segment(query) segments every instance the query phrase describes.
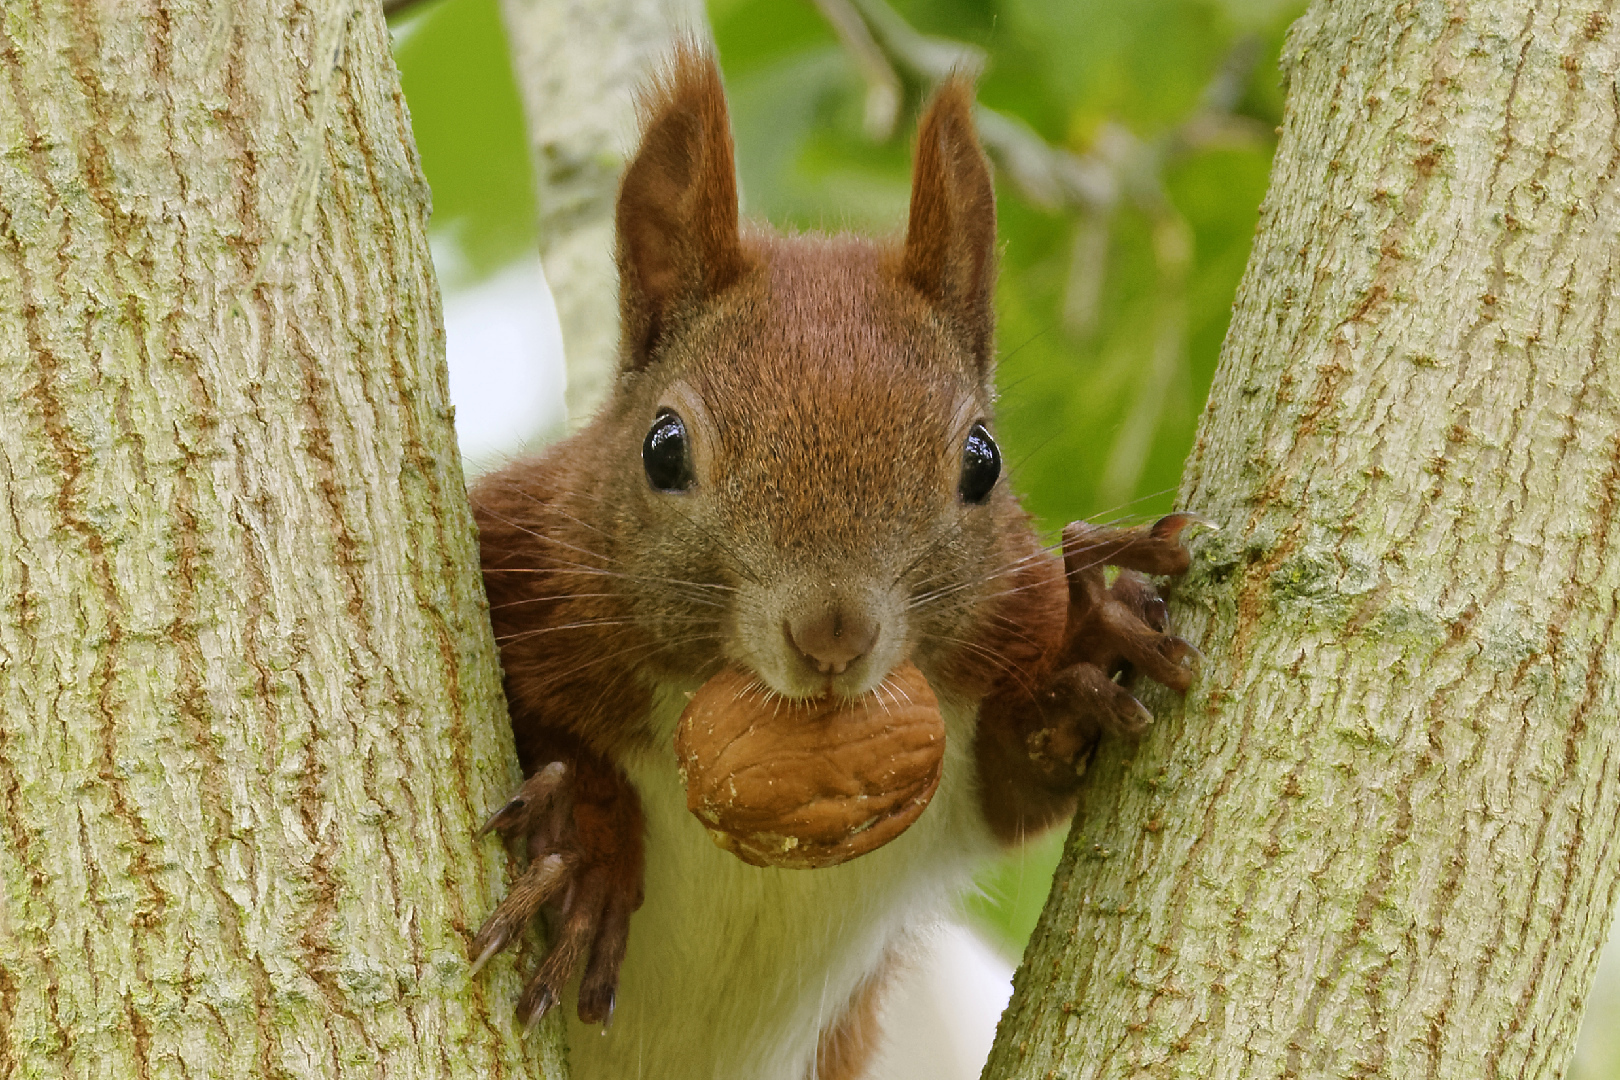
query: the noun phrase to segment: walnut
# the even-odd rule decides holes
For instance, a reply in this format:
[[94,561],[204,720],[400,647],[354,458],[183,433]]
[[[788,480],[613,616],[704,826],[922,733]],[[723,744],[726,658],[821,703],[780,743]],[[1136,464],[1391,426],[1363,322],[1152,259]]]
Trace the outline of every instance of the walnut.
[[690,810],[703,822],[718,845],[753,865],[802,868],[832,866],[872,851],[898,836],[922,813],[939,783],[946,735],[937,700],[919,669],[905,662],[877,690],[851,702],[830,697],[796,703],[768,693],[754,676],[728,667],[708,681],[694,696],[678,724],[674,743]]

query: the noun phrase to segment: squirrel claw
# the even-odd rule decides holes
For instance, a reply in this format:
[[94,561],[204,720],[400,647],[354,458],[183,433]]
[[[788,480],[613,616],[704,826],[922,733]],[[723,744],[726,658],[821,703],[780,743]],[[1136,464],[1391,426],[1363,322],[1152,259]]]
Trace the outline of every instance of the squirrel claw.
[[594,937],[589,960],[579,984],[578,999],[578,1013],[583,1022],[601,1024],[605,1030],[611,1018],[616,1001],[617,980],[627,944],[629,919],[632,908],[628,897],[616,896],[608,898],[593,929]]
[[614,1009],[616,1002],[616,993],[610,989],[606,996],[605,1002],[597,1002],[594,1006],[589,1017],[582,1014],[582,1020],[587,1023],[596,1023],[600,1025],[601,1034],[606,1035],[611,1026]]
[[1144,729],[1153,723],[1155,718],[1151,712],[1138,700],[1134,696],[1130,696],[1130,705],[1134,707],[1136,723],[1132,726]]
[[[534,1029],[557,1002],[557,996],[550,986],[541,984],[535,995],[535,999],[524,1012],[524,1025],[525,1033]],[[530,994],[535,992],[536,986],[533,983],[525,995],[525,1005]],[[520,1003],[520,1010],[524,1006]]]
[[490,960],[501,951],[506,942],[498,936],[493,936],[490,940],[472,963],[469,972],[469,978],[476,976],[486,964]]
[[617,769],[581,750],[567,761],[553,761],[535,772],[483,828],[510,837],[522,837],[530,861],[474,937],[469,949],[474,974],[516,939],[543,908],[553,917],[549,945],[519,1004],[518,1014],[530,1028],[555,1006],[563,990],[583,968],[578,997],[578,1015],[587,1023],[600,1023],[611,1014],[614,992],[627,941],[630,914],[641,904],[642,890],[641,810],[634,789]]
[[1125,569],[1163,576],[1179,576],[1190,567],[1190,554],[1183,545],[1183,533],[1189,526],[1216,527],[1210,520],[1189,512],[1177,512],[1163,517],[1150,527],[1126,528],[1093,525],[1082,520],[1071,523],[1063,529],[1062,548],[1067,576],[1072,580],[1089,572],[1100,574],[1103,565],[1113,565]]
[[1175,635],[1166,635],[1160,646],[1160,650],[1168,659],[1190,670],[1200,668],[1206,659],[1202,651],[1185,639]]
[[1115,699],[1108,703],[1108,707],[1100,716],[1101,726],[1111,735],[1129,740],[1140,739],[1155,722],[1154,714],[1131,693],[1121,690]]
[[572,860],[561,853],[551,853],[540,859],[534,860],[512,885],[496,910],[489,915],[475,936],[469,950],[475,957],[471,974],[475,974],[495,955],[504,949],[533,917],[547,900],[556,895],[568,880]]
[[480,837],[497,830],[503,835],[531,827],[536,816],[552,804],[569,776],[566,763],[558,761],[551,763],[528,778],[514,795],[485,822],[476,835]]
[[1201,515],[1186,511],[1178,511],[1162,517],[1150,527],[1149,532],[1154,539],[1175,542],[1180,541],[1183,531],[1190,527],[1206,529],[1212,531],[1220,531],[1220,526],[1212,520]]
[[1044,757],[1072,762],[1083,756],[1099,730],[1127,738],[1140,737],[1154,721],[1153,715],[1125,686],[1111,678],[1097,664],[1082,662],[1055,673],[1041,699],[1046,721],[1040,745],[1030,747]]
[[[1189,689],[1203,655],[1187,640],[1170,632],[1168,610],[1146,573],[1176,576],[1188,569],[1191,557],[1180,541],[1188,526],[1208,523],[1197,515],[1180,513],[1166,516],[1152,526],[1127,529],[1072,523],[1063,532],[1063,554],[1070,602],[1063,641],[1041,691],[1032,699],[1024,747],[1039,767],[1055,776],[1064,769],[1083,768],[1100,735],[1129,738],[1141,737],[1154,723],[1154,716],[1130,691],[1138,676],[1145,676],[1181,693]],[[1122,568],[1110,583],[1105,573],[1105,564]]]

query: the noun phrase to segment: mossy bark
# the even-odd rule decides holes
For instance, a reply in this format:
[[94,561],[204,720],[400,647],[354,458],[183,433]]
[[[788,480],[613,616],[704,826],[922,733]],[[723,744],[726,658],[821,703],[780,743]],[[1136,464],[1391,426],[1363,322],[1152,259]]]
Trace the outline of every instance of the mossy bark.
[[1176,588],[1175,619],[1209,658],[1184,707],[1153,697],[1161,722],[1140,746],[1107,750],[1095,764],[1048,907],[1019,974],[986,1077],[1548,1077],[1562,1075],[1616,895],[1620,784],[1620,527],[1620,302],[1614,292],[1620,245],[1620,34],[1613,2],[1318,0],[1293,30],[1285,55],[1288,111],[1255,246],[1180,500],[1225,526],[1202,541],[1194,573]]
[[446,392],[440,307],[424,234],[428,199],[376,5],[204,2],[100,4],[38,0],[0,14],[0,773],[0,1075],[112,1077],[560,1076],[552,1043],[524,1043],[510,1013],[519,988],[509,960],[483,981],[468,981],[465,941],[498,896],[507,861],[495,842],[474,843],[473,830],[516,776]]

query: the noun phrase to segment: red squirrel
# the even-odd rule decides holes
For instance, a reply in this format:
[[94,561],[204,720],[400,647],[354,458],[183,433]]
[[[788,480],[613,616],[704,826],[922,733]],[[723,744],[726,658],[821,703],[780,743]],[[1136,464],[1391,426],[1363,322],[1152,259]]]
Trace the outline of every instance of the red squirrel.
[[[881,989],[911,930],[935,917],[987,858],[1070,815],[1085,762],[1103,734],[1138,735],[1152,718],[1128,689],[1138,673],[1184,691],[1193,649],[1167,630],[1164,605],[1143,574],[1180,575],[1190,563],[1180,538],[1190,514],[1129,530],[1070,524],[1059,556],[1043,546],[1009,488],[992,428],[995,213],[990,171],[973,132],[970,84],[954,77],[937,90],[919,125],[908,226],[901,242],[741,229],[726,101],[713,57],[684,45],[641,96],[641,145],[621,181],[616,214],[622,336],[618,382],[592,423],[565,441],[483,479],[472,490],[488,596],[519,755],[528,780],[487,826],[525,843],[530,862],[470,946],[479,965],[511,942],[543,907],[550,913],[550,944],[518,1006],[529,1024],[570,996],[574,1080],[854,1080],[874,1047]],[[740,666],[784,698],[860,697],[908,658],[927,678],[942,706],[947,732],[944,772],[932,804],[903,835],[843,865],[810,870],[753,867],[717,847],[687,809],[670,741],[687,696],[725,664]]]

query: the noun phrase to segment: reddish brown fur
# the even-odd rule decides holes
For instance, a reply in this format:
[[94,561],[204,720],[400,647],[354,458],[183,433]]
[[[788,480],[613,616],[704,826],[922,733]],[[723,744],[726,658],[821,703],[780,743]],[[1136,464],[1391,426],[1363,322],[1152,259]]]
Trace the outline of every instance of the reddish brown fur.
[[622,180],[616,212],[623,360],[628,370],[650,363],[657,340],[667,335],[707,297],[717,296],[746,268],[739,244],[733,151],[724,93],[717,67],[690,43],[678,45],[668,68],[648,86],[638,101],[643,127],[641,147]]
[[[792,648],[771,635],[806,612],[851,611],[889,628],[892,655],[913,660],[935,683],[984,701],[975,741],[983,816],[996,836],[1011,844],[1069,813],[1078,782],[1075,767],[1102,729],[1128,727],[1128,693],[1107,678],[1118,657],[1143,658],[1165,646],[1141,621],[1146,601],[1127,584],[1110,593],[1096,566],[1072,563],[1070,596],[1062,564],[1042,547],[1003,479],[981,503],[957,496],[967,424],[991,421],[995,212],[988,167],[973,134],[969,83],[952,78],[939,90],[920,127],[909,227],[903,244],[740,232],[725,98],[712,59],[685,46],[643,98],[643,146],[623,179],[617,213],[623,335],[620,382],[594,422],[538,459],[519,463],[480,482],[473,492],[493,624],[499,641],[517,745],[526,773],[561,760],[571,775],[571,811],[560,827],[527,831],[534,859],[562,851],[576,869],[553,947],[525,996],[525,1009],[543,1009],[582,964],[581,1017],[605,1016],[641,880],[640,801],[617,761],[653,744],[647,720],[655,685],[696,686],[725,663],[807,679]],[[642,467],[641,443],[658,409],[674,403],[687,426],[695,478],[690,494],[653,490]],[[856,1076],[875,1027],[877,980],[824,1035],[820,1080]],[[1179,543],[1136,531],[1089,537],[1126,566],[1134,544],[1158,553]],[[506,940],[486,926],[479,947]]]
[[902,272],[905,279],[942,309],[951,312],[970,342],[972,355],[987,374],[992,362],[995,208],[993,186],[971,122],[972,88],[966,77],[955,75],[941,85],[919,128],[909,220]]
[[[493,629],[501,651],[509,707],[514,717],[553,717],[599,755],[612,759],[627,749],[637,733],[627,729],[623,718],[646,712],[649,689],[633,676],[639,661],[658,647],[631,619],[630,605],[609,576],[618,561],[614,537],[588,522],[599,513],[599,486],[591,481],[590,441],[577,438],[574,453],[549,455],[522,468],[502,471],[480,482],[471,492],[481,540],[482,565]],[[527,771],[546,758],[534,725],[514,723],[519,756]]]

